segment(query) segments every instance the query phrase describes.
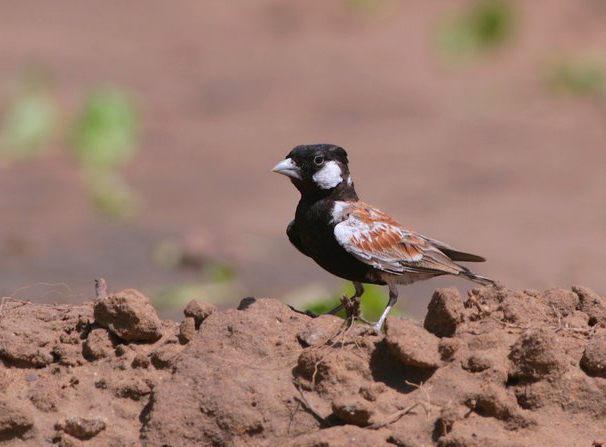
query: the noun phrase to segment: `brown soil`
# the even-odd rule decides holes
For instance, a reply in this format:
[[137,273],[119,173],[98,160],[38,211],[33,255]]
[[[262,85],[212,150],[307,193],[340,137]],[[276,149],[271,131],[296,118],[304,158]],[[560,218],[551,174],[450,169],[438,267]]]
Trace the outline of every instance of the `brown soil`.
[[455,289],[439,289],[433,295],[424,324],[389,316],[384,335],[374,335],[366,325],[355,325],[346,330],[341,319],[329,316],[310,318],[273,299],[245,298],[237,309],[221,311],[201,301],[188,304],[183,322],[161,321],[145,295],[129,289],[80,305],[40,305],[5,297],[0,308],[0,439],[11,446],[36,446],[53,443],[62,446],[296,446],[300,447],[373,446],[600,446],[606,437],[606,301],[585,287],[574,287],[572,291],[560,289],[515,292],[502,288],[473,289],[465,301]]

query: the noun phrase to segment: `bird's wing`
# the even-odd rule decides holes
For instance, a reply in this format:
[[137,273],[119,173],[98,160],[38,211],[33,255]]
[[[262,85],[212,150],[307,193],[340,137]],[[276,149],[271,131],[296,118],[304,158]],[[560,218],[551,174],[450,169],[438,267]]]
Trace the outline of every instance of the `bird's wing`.
[[[362,202],[355,202],[340,207],[338,215],[333,216],[337,223],[334,228],[334,234],[337,241],[345,250],[361,261],[377,269],[394,274],[417,273],[452,274],[456,275],[466,271],[464,267],[457,265],[430,239],[405,229],[401,225],[388,215]],[[455,250],[443,244],[444,249]]]

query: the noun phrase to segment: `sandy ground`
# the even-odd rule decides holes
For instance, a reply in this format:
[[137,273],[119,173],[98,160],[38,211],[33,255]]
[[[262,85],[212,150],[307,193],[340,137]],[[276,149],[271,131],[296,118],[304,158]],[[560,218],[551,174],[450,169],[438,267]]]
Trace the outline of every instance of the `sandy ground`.
[[279,300],[247,298],[235,309],[220,311],[212,304],[193,300],[185,309],[180,323],[160,320],[145,295],[132,289],[101,296],[97,301],[74,305],[41,305],[6,298],[0,308],[0,442],[15,447],[50,445],[77,447],[99,445],[115,447],[205,446],[376,447],[481,447],[604,447],[606,440],[606,301],[587,287],[516,292],[501,288],[473,289],[466,300],[453,288],[439,289],[433,294],[423,323],[391,316],[387,318],[385,334],[376,334],[366,325],[343,326],[343,320],[332,316],[312,318],[292,310]]
[[[606,244],[605,107],[593,101],[554,95],[541,83],[546,63],[562,55],[604,54],[606,10],[596,0],[515,2],[520,18],[513,40],[499,51],[465,67],[450,69],[440,62],[434,47],[436,29],[456,5],[441,1],[403,3],[385,0],[375,12],[367,13],[347,6],[347,2],[306,2],[305,6],[282,2],[226,2],[218,1],[141,2],[4,1],[0,7],[0,82],[7,83],[32,61],[52,72],[63,108],[71,112],[91,85],[110,83],[130,90],[137,99],[143,117],[142,153],[126,170],[127,179],[139,192],[145,205],[139,218],[126,224],[97,219],[82,189],[77,168],[60,155],[24,163],[0,173],[0,293],[44,301],[77,302],[90,294],[91,279],[103,275],[118,288],[133,285],[150,289],[198,280],[194,273],[163,270],[152,262],[150,254],[160,239],[202,232],[214,242],[211,254],[235,265],[240,283],[239,296],[284,296],[287,292],[316,282],[333,289],[339,283],[288,245],[283,229],[292,217],[297,198],[295,188],[268,170],[296,144],[315,142],[339,143],[349,151],[352,171],[361,197],[416,230],[489,258],[479,272],[502,280],[515,289],[588,284],[600,292],[606,290],[602,258]],[[432,288],[442,285],[467,286],[463,281],[441,279],[402,290],[403,306],[419,318]],[[16,293],[19,288],[38,283],[65,283],[70,288],[38,286]]]

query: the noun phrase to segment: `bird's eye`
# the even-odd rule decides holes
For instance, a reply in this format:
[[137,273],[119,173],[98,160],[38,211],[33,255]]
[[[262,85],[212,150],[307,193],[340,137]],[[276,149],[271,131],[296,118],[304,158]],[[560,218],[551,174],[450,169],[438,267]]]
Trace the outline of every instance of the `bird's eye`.
[[314,161],[315,164],[318,165],[318,166],[323,164],[324,162],[324,157],[320,156],[316,156],[313,161]]

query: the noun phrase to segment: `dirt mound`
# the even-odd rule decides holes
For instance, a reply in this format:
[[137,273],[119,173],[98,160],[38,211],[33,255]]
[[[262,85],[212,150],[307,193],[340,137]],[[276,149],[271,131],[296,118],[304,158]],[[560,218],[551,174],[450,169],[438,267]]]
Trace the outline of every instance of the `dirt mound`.
[[246,298],[237,309],[219,311],[202,301],[189,303],[182,323],[160,320],[144,295],[129,289],[80,306],[40,305],[4,298],[0,310],[0,440],[8,445],[113,446],[289,446],[293,447],[418,446],[600,446],[606,438],[606,301],[587,288],[575,287],[572,291],[560,290],[514,292],[495,288],[474,289],[464,301],[453,288],[435,291],[424,324],[389,316],[384,336],[374,334],[363,324],[344,330],[342,320],[328,315],[313,319],[275,300]]

